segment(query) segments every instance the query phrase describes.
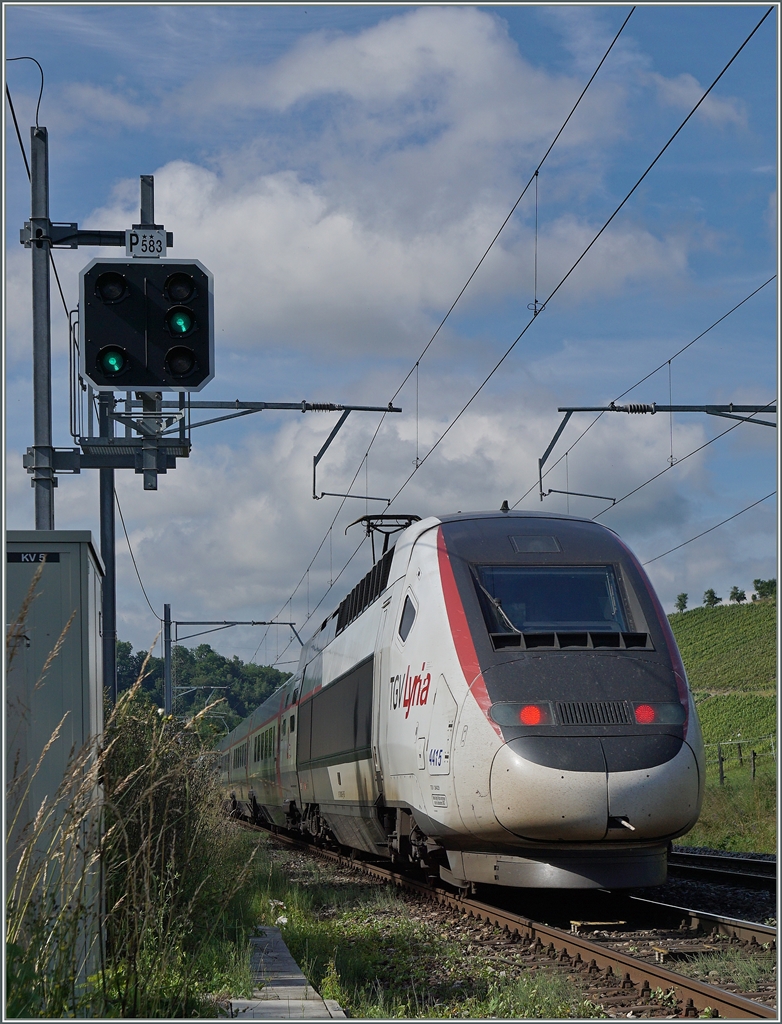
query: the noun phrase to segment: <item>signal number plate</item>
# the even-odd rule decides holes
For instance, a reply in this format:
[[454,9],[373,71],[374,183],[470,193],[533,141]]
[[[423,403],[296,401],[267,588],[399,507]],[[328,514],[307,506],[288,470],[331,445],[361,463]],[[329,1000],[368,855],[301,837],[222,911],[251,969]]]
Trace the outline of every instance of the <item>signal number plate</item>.
[[126,230],[126,256],[131,257],[161,258],[166,256],[166,230],[154,230]]

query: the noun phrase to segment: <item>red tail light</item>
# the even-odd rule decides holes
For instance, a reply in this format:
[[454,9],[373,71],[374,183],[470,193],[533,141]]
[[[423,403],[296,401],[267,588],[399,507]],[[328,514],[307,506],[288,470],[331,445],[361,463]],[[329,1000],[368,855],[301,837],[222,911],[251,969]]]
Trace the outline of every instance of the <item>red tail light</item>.
[[657,717],[654,708],[648,704],[635,705],[634,711],[636,723],[647,725],[653,723]]
[[530,704],[522,706],[519,715],[519,719],[522,725],[533,726],[541,724],[544,718],[543,710],[539,705]]

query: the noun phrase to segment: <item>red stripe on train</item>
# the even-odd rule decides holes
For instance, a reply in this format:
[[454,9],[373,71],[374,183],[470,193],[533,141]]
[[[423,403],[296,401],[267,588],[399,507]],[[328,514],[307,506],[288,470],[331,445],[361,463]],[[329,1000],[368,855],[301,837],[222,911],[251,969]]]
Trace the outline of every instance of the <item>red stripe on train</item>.
[[481,671],[476,651],[445,543],[441,525],[437,534],[438,560],[442,587],[450,629],[461,668],[470,692],[498,735],[502,738],[501,729],[488,717],[491,703]]
[[656,613],[658,621],[668,647],[680,702],[685,709],[685,720],[683,726],[683,736],[686,740],[689,727],[689,696],[686,673],[680,653],[668,618],[664,611],[654,588],[647,574],[638,559],[630,549],[620,538],[616,537],[618,542],[634,565],[646,587]]

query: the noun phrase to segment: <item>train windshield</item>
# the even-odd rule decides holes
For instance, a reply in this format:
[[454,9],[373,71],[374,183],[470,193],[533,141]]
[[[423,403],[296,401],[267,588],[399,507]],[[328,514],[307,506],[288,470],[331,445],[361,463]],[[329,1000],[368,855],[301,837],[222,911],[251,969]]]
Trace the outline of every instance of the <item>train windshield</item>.
[[490,633],[574,631],[583,630],[625,632],[628,627],[613,568],[609,566],[548,567],[485,565],[476,567],[478,592],[487,625]]

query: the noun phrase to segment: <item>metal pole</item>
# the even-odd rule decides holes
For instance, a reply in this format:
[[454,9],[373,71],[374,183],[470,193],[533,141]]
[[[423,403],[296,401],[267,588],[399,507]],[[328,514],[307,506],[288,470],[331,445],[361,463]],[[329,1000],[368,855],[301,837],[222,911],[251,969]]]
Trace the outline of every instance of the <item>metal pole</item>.
[[54,530],[54,489],[56,482],[53,468],[51,392],[51,343],[49,243],[46,239],[50,233],[49,210],[48,135],[46,127],[31,128],[31,214],[33,365],[34,468],[33,479],[36,530]]
[[172,712],[172,684],[171,661],[171,619],[170,604],[164,604],[164,701],[165,713],[169,716]]
[[[102,467],[99,471],[100,485],[100,522],[101,554],[105,568],[102,595],[102,634],[103,682],[112,705],[116,704],[117,692],[116,653],[116,557],[114,491],[114,469]],[[99,396],[99,434],[103,439],[113,436],[113,421],[109,415],[114,406],[114,397],[112,392],[101,392]]]
[[154,175],[140,175],[140,216],[141,226],[154,226]]

